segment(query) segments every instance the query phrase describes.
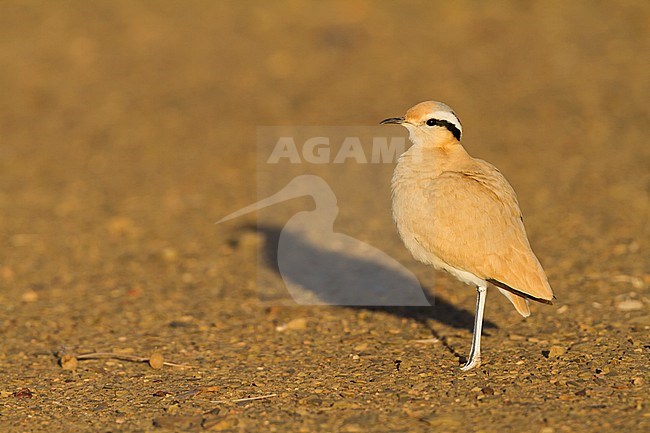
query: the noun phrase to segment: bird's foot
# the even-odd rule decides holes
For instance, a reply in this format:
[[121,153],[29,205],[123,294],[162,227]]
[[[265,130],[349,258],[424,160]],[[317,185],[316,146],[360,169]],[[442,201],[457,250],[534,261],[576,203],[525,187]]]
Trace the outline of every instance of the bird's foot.
[[481,365],[481,360],[480,356],[476,356],[470,358],[465,365],[461,367],[462,372],[463,371],[468,371],[472,369]]

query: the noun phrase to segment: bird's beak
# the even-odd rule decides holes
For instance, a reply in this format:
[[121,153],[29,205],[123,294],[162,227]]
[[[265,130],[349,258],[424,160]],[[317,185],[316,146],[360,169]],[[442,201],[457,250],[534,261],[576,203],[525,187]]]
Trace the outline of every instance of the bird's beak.
[[391,118],[388,118],[381,121],[380,124],[384,125],[385,124],[401,124],[405,122],[405,118],[403,117],[395,117]]

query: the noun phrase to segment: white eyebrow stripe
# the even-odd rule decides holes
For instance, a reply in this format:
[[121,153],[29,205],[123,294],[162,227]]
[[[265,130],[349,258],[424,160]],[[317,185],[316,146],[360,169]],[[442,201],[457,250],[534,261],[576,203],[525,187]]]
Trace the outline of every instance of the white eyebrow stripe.
[[451,123],[455,126],[462,132],[462,126],[457,116],[453,112],[443,111],[436,111],[431,114],[430,118],[433,118],[439,120],[443,120],[447,121]]

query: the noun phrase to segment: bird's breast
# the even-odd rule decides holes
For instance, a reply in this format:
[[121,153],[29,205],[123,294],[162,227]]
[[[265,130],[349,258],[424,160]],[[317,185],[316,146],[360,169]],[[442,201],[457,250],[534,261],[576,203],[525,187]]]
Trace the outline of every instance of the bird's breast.
[[418,225],[432,225],[432,211],[424,185],[425,180],[405,167],[403,163],[398,163],[392,178],[392,213],[398,232],[406,247],[417,260],[433,265],[437,260],[434,254],[426,249],[418,239]]

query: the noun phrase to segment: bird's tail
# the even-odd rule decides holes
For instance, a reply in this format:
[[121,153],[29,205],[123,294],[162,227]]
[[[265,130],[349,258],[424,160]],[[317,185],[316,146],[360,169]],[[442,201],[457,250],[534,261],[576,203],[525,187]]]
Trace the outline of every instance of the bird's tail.
[[519,313],[524,317],[528,317],[530,314],[530,310],[528,300],[523,297],[514,294],[510,292],[500,288],[498,288],[501,293],[509,299]]

